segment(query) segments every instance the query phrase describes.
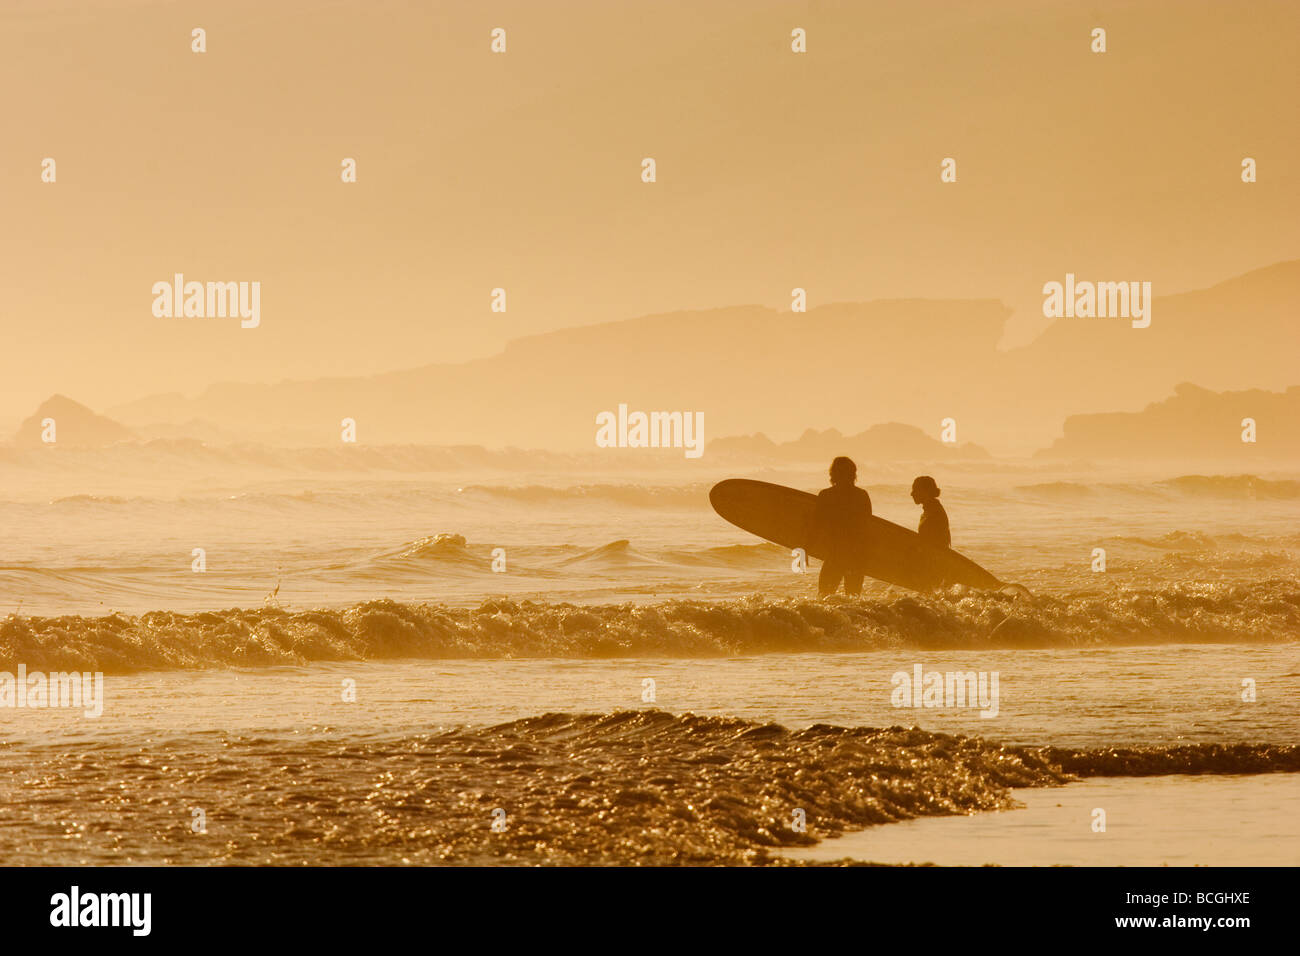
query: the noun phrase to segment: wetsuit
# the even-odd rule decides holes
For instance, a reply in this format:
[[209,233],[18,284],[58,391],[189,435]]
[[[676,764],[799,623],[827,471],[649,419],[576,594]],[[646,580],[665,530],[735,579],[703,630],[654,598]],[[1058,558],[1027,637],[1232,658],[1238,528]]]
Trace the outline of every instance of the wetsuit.
[[850,484],[838,484],[819,492],[809,531],[810,542],[809,550],[815,550],[824,559],[818,580],[821,594],[835,593],[843,579],[847,595],[857,595],[861,590],[868,552],[870,519],[872,515],[871,500],[866,490]]
[[951,540],[948,517],[945,510],[938,500],[932,499],[923,503],[923,509],[918,528],[918,533],[923,540],[932,545],[946,548],[950,546]]

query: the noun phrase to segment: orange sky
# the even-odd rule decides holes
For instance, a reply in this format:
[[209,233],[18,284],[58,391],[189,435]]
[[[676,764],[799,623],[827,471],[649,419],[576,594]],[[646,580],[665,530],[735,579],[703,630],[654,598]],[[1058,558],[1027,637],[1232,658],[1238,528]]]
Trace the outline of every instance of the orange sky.
[[[1042,283],[1065,274],[1152,282],[1158,294],[1195,288],[1300,254],[1296,91],[1300,86],[1300,5],[1293,2],[792,2],[696,0],[569,2],[223,0],[215,3],[7,0],[0,4],[0,81],[6,91],[0,159],[0,420],[15,421],[56,390],[99,408],[161,390],[193,392],[215,380],[263,381],[365,373],[489,354],[517,335],[668,310],[755,302],[787,309],[792,286],[807,287],[811,304],[888,297],[999,297],[1017,309],[1007,341],[1022,341],[1038,325]],[[262,327],[243,331],[236,322],[155,319],[150,286],[180,270],[193,279],[261,281]],[[1260,183],[1242,185],[1238,166],[1243,155],[1258,159]],[[508,54],[488,53],[490,28],[508,29]],[[339,183],[342,157],[359,160],[359,184]],[[1108,29],[1109,53],[1089,53],[1091,27]],[[789,53],[789,30],[807,28],[809,53]],[[942,157],[958,159],[958,184],[938,182]],[[641,157],[657,158],[659,183],[640,183]],[[508,288],[509,312],[488,311],[493,286]],[[207,29],[208,53],[190,53],[191,27]],[[58,184],[39,182],[43,157],[57,159]]]

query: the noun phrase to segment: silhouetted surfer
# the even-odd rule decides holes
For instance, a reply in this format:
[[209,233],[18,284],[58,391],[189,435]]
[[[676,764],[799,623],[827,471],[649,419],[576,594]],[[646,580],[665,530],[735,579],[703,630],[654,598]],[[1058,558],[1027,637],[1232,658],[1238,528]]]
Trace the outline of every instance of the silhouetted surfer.
[[834,459],[829,470],[831,486],[819,493],[809,532],[810,547],[824,556],[819,578],[819,593],[823,596],[836,592],[843,579],[846,595],[855,596],[861,592],[868,550],[868,538],[872,509],[869,493],[855,485],[857,471],[855,463],[850,459],[842,456]]
[[917,530],[921,538],[931,545],[945,548],[950,547],[951,539],[948,517],[944,508],[938,501],[940,490],[933,478],[929,476],[919,476],[914,481],[911,491],[911,496],[914,502],[922,506],[923,510]]

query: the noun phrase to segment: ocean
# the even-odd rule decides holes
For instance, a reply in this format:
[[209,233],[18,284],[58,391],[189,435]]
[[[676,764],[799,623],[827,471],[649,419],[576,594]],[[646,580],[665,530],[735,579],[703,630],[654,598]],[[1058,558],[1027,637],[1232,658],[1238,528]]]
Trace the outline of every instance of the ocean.
[[[725,523],[708,508],[707,489],[723,476],[753,477],[816,490],[822,467],[648,463],[422,448],[277,451],[155,442],[141,449],[0,451],[0,672],[103,672],[102,715],[71,707],[0,707],[0,850],[12,864],[795,864],[815,862],[1197,865],[1300,862],[1300,654],[1300,481],[1295,473],[1222,474],[1008,462],[953,465],[939,478],[956,548],[1019,589],[921,594],[870,583],[860,599],[816,598],[816,572],[798,573],[790,554]],[[906,494],[918,466],[893,465],[862,476],[878,515],[914,527],[918,511]],[[909,690],[917,675],[939,675],[931,696]]]

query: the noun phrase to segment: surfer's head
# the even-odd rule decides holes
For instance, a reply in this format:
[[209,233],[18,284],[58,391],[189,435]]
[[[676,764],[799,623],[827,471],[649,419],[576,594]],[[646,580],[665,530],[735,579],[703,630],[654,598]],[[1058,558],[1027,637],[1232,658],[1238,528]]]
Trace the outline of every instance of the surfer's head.
[[918,476],[913,483],[911,491],[911,497],[915,503],[921,504],[927,501],[937,499],[940,495],[940,490],[932,476]]
[[829,475],[832,485],[846,484],[851,485],[855,483],[857,472],[856,464],[849,457],[839,456],[832,461],[829,471]]

